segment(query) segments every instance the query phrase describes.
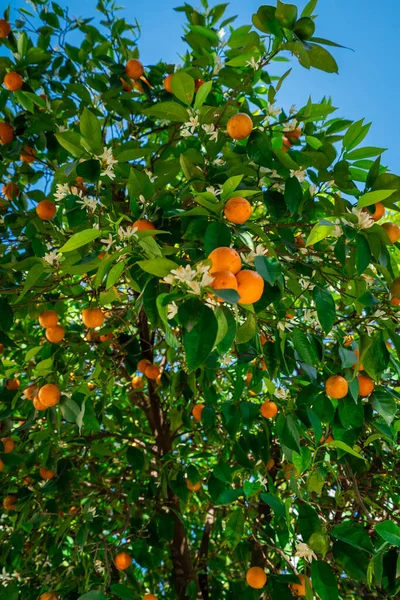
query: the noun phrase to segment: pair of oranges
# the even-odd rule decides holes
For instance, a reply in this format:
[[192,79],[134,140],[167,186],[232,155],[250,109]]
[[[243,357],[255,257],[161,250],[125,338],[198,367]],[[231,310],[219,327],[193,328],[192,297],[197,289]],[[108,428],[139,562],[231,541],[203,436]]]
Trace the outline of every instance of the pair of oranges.
[[264,289],[264,281],[260,275],[256,272],[251,270],[242,270],[242,266],[241,259],[237,251],[232,248],[226,247],[220,247],[213,250],[208,257],[212,264],[210,271],[214,278],[211,287],[216,290],[230,289],[238,291],[239,297],[239,303],[247,305],[257,302],[262,296]]

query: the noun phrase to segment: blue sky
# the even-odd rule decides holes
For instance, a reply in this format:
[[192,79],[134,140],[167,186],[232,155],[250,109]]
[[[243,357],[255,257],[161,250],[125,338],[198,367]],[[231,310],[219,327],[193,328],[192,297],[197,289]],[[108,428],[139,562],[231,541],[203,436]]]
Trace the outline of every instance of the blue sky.
[[[307,71],[293,61],[293,73],[285,82],[278,96],[278,104],[285,107],[295,104],[299,107],[305,104],[309,95],[317,102],[324,95],[332,96],[334,106],[338,107],[337,115],[356,120],[364,117],[373,124],[364,144],[388,148],[382,161],[394,172],[398,167],[397,143],[400,138],[400,122],[397,117],[398,105],[397,98],[398,88],[398,51],[397,46],[400,0],[385,0],[379,3],[368,0],[319,0],[316,35],[333,40],[354,50],[332,49],[339,65],[339,75],[326,74],[315,70]],[[142,37],[139,45],[141,58],[144,64],[150,64],[162,59],[172,62],[179,62],[178,53],[184,51],[185,45],[181,39],[184,14],[175,12],[174,7],[184,4],[184,0],[120,0],[117,4],[126,6],[124,13],[128,20],[138,19],[142,29]],[[239,15],[236,24],[250,24],[252,15],[264,0],[231,0],[227,15]],[[95,15],[96,0],[57,0],[60,5],[70,7],[70,15],[88,17]],[[24,0],[10,0],[13,7],[26,6]],[[306,4],[306,0],[292,0],[301,8]],[[192,6],[200,6],[200,0],[192,0]],[[282,72],[289,68],[283,63]],[[211,7],[217,3],[211,0]]]

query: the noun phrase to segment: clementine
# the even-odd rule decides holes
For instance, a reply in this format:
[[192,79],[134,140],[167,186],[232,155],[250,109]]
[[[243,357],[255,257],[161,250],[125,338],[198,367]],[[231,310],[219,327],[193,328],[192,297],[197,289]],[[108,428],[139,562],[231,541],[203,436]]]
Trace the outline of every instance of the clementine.
[[359,392],[358,396],[365,397],[371,394],[374,389],[374,382],[371,378],[366,375],[359,375],[358,378],[359,388]]
[[82,320],[85,326],[89,328],[94,328],[99,327],[103,324],[105,316],[101,308],[89,308],[82,310],[81,314]]
[[142,76],[144,75],[144,70],[143,65],[139,60],[135,59],[130,59],[127,63],[125,69],[126,73],[130,78],[134,79],[138,79]]
[[250,116],[244,113],[238,113],[230,118],[227,124],[227,132],[229,136],[233,139],[238,140],[242,140],[246,138],[250,135],[253,128],[253,122]]
[[7,144],[11,143],[14,137],[14,131],[12,127],[12,126],[7,123],[3,122],[0,122],[0,144]]
[[242,265],[240,257],[236,250],[228,247],[220,247],[215,249],[209,254],[208,259],[212,261],[212,265],[210,269],[210,274],[218,271],[229,271],[235,275],[240,271]]
[[248,270],[241,270],[236,276],[238,286],[237,290],[240,296],[239,303],[242,304],[252,304],[260,299],[264,290],[264,281],[260,275],[257,272]]
[[58,314],[53,310],[48,310],[41,313],[38,318],[39,324],[46,329],[50,327],[54,327],[57,325],[58,321]]
[[45,335],[48,341],[52,343],[59,343],[63,340],[65,335],[65,331],[63,327],[59,325],[55,325],[54,327],[50,327],[45,329]]
[[271,418],[275,417],[278,411],[278,408],[275,402],[267,400],[261,405],[260,409],[261,415],[265,418]]
[[22,150],[20,155],[20,159],[21,161],[29,164],[34,162],[36,157],[36,151],[35,149],[28,146],[24,146]]
[[392,243],[396,243],[400,238],[400,228],[398,225],[391,223],[387,222],[382,224],[382,227],[385,231],[387,235]]
[[4,19],[0,19],[0,38],[7,38],[11,31],[11,29],[10,25],[8,21]]
[[117,569],[121,570],[125,570],[130,566],[132,562],[132,558],[129,554],[125,552],[121,552],[116,555],[114,559],[114,563]]
[[16,199],[20,194],[20,191],[16,183],[12,182],[3,185],[2,188],[2,192],[3,196],[7,198],[8,200],[12,200],[15,196]]
[[45,221],[48,221],[53,219],[57,211],[55,204],[48,200],[44,200],[38,203],[36,208],[36,212],[39,218]]
[[23,84],[23,79],[19,73],[15,72],[10,72],[5,75],[3,82],[6,88],[10,91],[18,91],[22,88]]
[[267,580],[267,576],[262,568],[258,567],[251,567],[246,574],[246,579],[249,586],[254,589],[261,589],[266,584]]
[[202,413],[205,406],[204,404],[199,403],[195,405],[192,410],[192,414],[195,420],[195,421],[200,422]]
[[46,384],[40,388],[38,394],[39,401],[47,408],[55,405],[59,402],[61,395],[60,391],[57,385],[53,384]]
[[347,395],[348,391],[348,384],[346,380],[342,376],[336,375],[337,376],[332,376],[326,381],[325,385],[325,389],[328,396],[335,399],[339,399],[343,398]]
[[228,200],[224,208],[224,213],[228,221],[235,224],[242,224],[246,222],[250,217],[252,213],[252,206],[245,198],[241,197],[235,197]]
[[[213,273],[213,282],[210,284],[213,289],[218,290],[226,289],[237,290],[238,286],[236,278],[234,274],[229,271],[217,271]],[[223,299],[218,297],[218,301],[223,302]]]
[[132,228],[136,228],[138,231],[151,230],[155,230],[156,228],[151,221],[150,221],[146,219],[138,219],[132,224]]

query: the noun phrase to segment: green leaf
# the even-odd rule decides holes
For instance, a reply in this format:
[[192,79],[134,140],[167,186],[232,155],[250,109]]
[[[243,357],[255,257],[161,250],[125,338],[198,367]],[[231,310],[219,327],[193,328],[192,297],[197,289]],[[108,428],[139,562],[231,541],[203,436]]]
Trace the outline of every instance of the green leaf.
[[230,516],[226,524],[225,531],[225,535],[229,542],[232,549],[240,542],[243,535],[246,517],[243,509],[238,508]]
[[298,210],[301,204],[303,197],[303,193],[302,188],[300,183],[296,177],[290,177],[285,183],[285,190],[284,194],[285,202],[289,210],[294,215]]
[[318,0],[309,0],[309,1],[304,8],[301,14],[301,17],[310,17],[313,13],[316,7]]
[[322,240],[331,235],[334,229],[335,229],[335,225],[327,221],[322,221],[315,225],[312,229],[308,237],[306,242],[306,246],[312,245]]
[[194,105],[194,109],[197,110],[198,109],[205,103],[206,99],[212,88],[212,81],[208,81],[203,83],[197,91]]
[[319,362],[317,353],[314,341],[312,343],[309,337],[298,328],[295,328],[292,333],[291,337],[295,351],[296,351],[302,361],[310,365],[315,366]]
[[364,147],[352,151],[346,154],[346,158],[349,160],[358,160],[373,157],[381,154],[386,151],[386,148],[370,147]]
[[282,501],[281,501],[276,497],[270,494],[264,493],[260,493],[260,497],[263,502],[269,506],[274,510],[276,514],[282,517],[285,517],[286,515],[285,507]]
[[251,340],[254,336],[256,332],[257,328],[257,321],[255,316],[250,312],[245,322],[238,328],[236,338],[236,342],[239,344],[244,344]]
[[332,55],[323,47],[315,44],[309,44],[310,48],[308,51],[310,66],[328,73],[338,73],[338,66],[336,61]]
[[297,7],[292,4],[286,4],[279,0],[278,0],[276,9],[275,13],[275,17],[281,26],[292,30],[295,25],[297,18]]
[[335,538],[347,543],[356,548],[366,551],[370,553],[373,552],[373,545],[367,531],[359,524],[347,522],[336,526],[331,530],[330,535]]
[[0,298],[0,331],[6,332],[10,330],[12,326],[14,318],[13,310],[9,304],[7,299]]
[[137,261],[137,263],[142,270],[155,276],[160,277],[164,277],[170,273],[172,269],[177,269],[179,265],[173,261],[167,258],[159,257],[159,258]]
[[145,115],[152,116],[162,119],[179,122],[185,122],[189,120],[189,115],[186,108],[179,104],[175,102],[171,101],[166,102],[158,103],[151,107],[146,109],[143,111]]
[[80,143],[81,141],[81,136],[75,132],[69,131],[60,133],[56,133],[55,136],[60,145],[66,149],[69,153],[78,158],[82,157],[85,153]]
[[320,560],[311,562],[311,574],[314,592],[315,591],[322,600],[338,600],[339,596],[337,579],[334,573],[326,563]]
[[377,190],[372,192],[369,192],[360,197],[357,203],[358,208],[362,208],[382,201],[390,197],[396,190]]
[[[253,130],[250,135],[246,147],[246,149],[249,160],[260,166],[267,168],[272,168],[273,164],[273,157],[271,140],[270,136],[268,136],[263,132],[257,130]],[[296,164],[294,168],[298,168]]]
[[281,439],[283,444],[292,450],[301,454],[300,437],[298,428],[294,419],[292,415],[288,414],[284,419],[284,422]]
[[82,162],[77,165],[76,170],[77,175],[81,177],[86,181],[91,182],[97,182],[100,177],[101,167],[100,169],[100,164],[99,160],[95,159],[91,159]]
[[348,129],[343,139],[343,145],[345,149],[349,151],[361,143],[366,136],[370,128],[371,124],[364,125],[364,118],[352,124]]
[[112,584],[110,588],[112,593],[114,594],[123,600],[132,600],[133,594],[133,593],[132,589],[128,588],[126,585],[117,583],[118,584]]
[[362,460],[364,460],[363,456],[354,450],[349,445],[344,442],[340,440],[334,440],[329,443],[329,447],[334,447],[342,450]]
[[[243,178],[243,173],[242,175],[238,175],[231,177],[225,181],[223,185],[222,186],[222,190],[221,199],[224,200],[231,192],[235,191],[241,182]],[[239,190],[238,195],[240,195],[240,191]]]
[[42,262],[32,266],[27,275],[24,284],[22,291],[17,300],[19,303],[25,295],[36,283],[45,270],[44,264]]
[[102,136],[100,123],[96,116],[85,107],[82,112],[80,119],[80,131],[82,135],[90,141],[96,144],[102,144]]
[[228,226],[224,223],[218,222],[217,221],[209,224],[205,232],[204,239],[204,246],[205,254],[208,256],[213,249],[220,247],[229,247],[231,243],[231,232]]
[[386,541],[392,545],[400,547],[400,527],[390,520],[387,520],[382,522],[375,525],[375,531]]
[[356,239],[356,258],[357,274],[360,275],[365,271],[370,263],[372,258],[371,253],[370,247],[364,235],[360,234],[357,234]]
[[110,270],[108,274],[105,289],[107,290],[113,286],[114,284],[118,282],[123,272],[126,267],[126,263],[125,261],[121,261],[121,262],[116,263]]
[[61,413],[63,417],[66,421],[76,423],[76,422],[80,415],[81,410],[78,404],[71,398],[66,398],[61,401],[59,405],[60,407]]
[[79,248],[91,242],[99,237],[103,233],[99,230],[93,229],[88,229],[79,232],[73,235],[58,251],[62,253],[70,252]]
[[256,270],[263,279],[273,286],[277,280],[282,274],[282,268],[280,263],[277,258],[261,256],[257,256],[254,261]]
[[372,405],[374,410],[380,414],[389,426],[390,426],[396,415],[397,411],[397,406],[396,402],[389,392],[382,388],[383,387],[379,387],[374,390],[372,397]]
[[77,599],[79,600],[107,600],[106,596],[102,591],[98,590],[92,590],[82,595]]
[[182,102],[187,105],[191,105],[194,96],[195,86],[195,82],[193,78],[187,73],[181,70],[175,73],[171,79],[171,88],[175,96]]
[[316,305],[317,311],[318,319],[325,333],[329,333],[331,330],[335,321],[336,315],[336,311],[335,302],[331,293],[326,289],[316,286],[313,291],[313,298]]
[[190,371],[193,371],[203,364],[211,352],[214,346],[218,331],[218,324],[213,311],[199,300],[195,298],[187,301],[179,307],[178,316],[181,322],[184,326],[183,333],[183,343],[186,354],[187,363]]

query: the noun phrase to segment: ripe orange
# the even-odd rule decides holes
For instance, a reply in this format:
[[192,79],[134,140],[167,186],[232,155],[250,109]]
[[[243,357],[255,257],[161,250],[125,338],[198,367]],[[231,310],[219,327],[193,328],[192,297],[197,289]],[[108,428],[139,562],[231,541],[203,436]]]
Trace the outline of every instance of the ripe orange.
[[387,222],[382,224],[382,227],[385,231],[387,235],[392,243],[396,243],[400,238],[400,228],[398,225],[391,223]]
[[[238,286],[236,278],[234,274],[229,271],[217,271],[212,274],[214,278],[212,283],[210,284],[212,288],[216,290],[227,289],[237,290]],[[218,297],[218,301],[223,302],[223,299]]]
[[29,163],[29,164],[34,162],[36,157],[36,151],[35,149],[28,146],[24,146],[22,150],[20,155],[20,159],[22,162]]
[[12,127],[12,126],[7,123],[3,122],[0,122],[0,144],[7,144],[11,143],[14,137],[14,131]]
[[390,301],[390,304],[393,306],[398,306],[400,303],[400,298],[393,297]]
[[157,597],[152,594],[146,594],[143,598],[143,600],[157,600]]
[[282,141],[282,150],[286,152],[288,152],[292,145],[291,141],[290,140],[287,136],[283,136]]
[[39,598],[39,600],[56,600],[58,599],[58,595],[50,592],[44,592]]
[[198,492],[201,488],[201,483],[199,482],[195,483],[197,484],[192,484],[188,479],[186,480],[187,488],[191,491]]
[[358,376],[359,388],[359,396],[364,397],[365,397],[371,394],[374,389],[374,381],[369,377],[365,375],[360,375]]
[[336,375],[337,376],[332,376],[326,381],[325,385],[325,389],[328,396],[335,399],[339,399],[343,398],[347,395],[348,391],[348,384],[346,380],[342,376]]
[[[289,587],[293,594],[297,597],[305,597],[306,595],[306,584],[305,582],[306,578],[304,574],[301,574],[297,577],[299,577],[300,583],[293,583],[289,584]],[[311,587],[311,581],[307,578],[308,581]]]
[[251,383],[251,382],[253,378],[253,375],[249,370],[246,374],[245,380],[247,384]]
[[5,510],[15,510],[16,508],[16,503],[18,499],[16,495],[11,494],[6,496],[3,500],[3,506]]
[[100,342],[105,343],[103,342],[110,341],[112,338],[113,340],[114,334],[111,332],[109,332],[109,333],[101,335],[99,337]]
[[172,93],[171,81],[173,76],[174,76],[174,73],[171,73],[164,79],[163,84],[165,89],[168,93]]
[[144,375],[150,379],[157,379],[160,373],[160,369],[157,365],[151,364],[147,366]]
[[397,299],[400,299],[400,277],[398,277],[394,279],[391,284],[390,291],[393,297]]
[[267,400],[261,405],[260,409],[261,415],[265,418],[271,418],[275,417],[278,411],[278,408],[275,402]]
[[59,325],[55,325],[54,327],[50,327],[45,329],[45,335],[48,341],[52,343],[59,343],[63,340],[65,335],[65,331],[63,327]]
[[4,465],[5,466],[4,462],[0,459],[0,471],[1,473],[4,469]]
[[252,206],[245,198],[241,197],[235,197],[228,200],[224,208],[224,213],[228,221],[235,224],[242,224],[246,222],[250,217],[252,213]]
[[358,349],[353,350],[353,351],[356,355],[358,359],[352,366],[354,368],[358,367],[359,370],[364,370],[364,366],[361,364],[359,364],[359,361],[360,353]]
[[263,333],[261,333],[260,336],[260,343],[262,346],[266,344],[267,339],[266,335]]
[[23,80],[20,74],[16,72],[10,72],[5,75],[3,82],[6,88],[11,91],[17,91],[21,89],[23,85]]
[[300,138],[302,134],[302,131],[300,127],[297,127],[297,128],[291,131],[289,131],[285,132],[285,136],[290,140],[291,139],[295,139],[295,140]]
[[9,200],[11,200],[15,197],[19,197],[20,191],[17,185],[13,182],[9,182],[9,183],[3,185],[2,188],[2,192],[3,196]]
[[270,458],[267,463],[266,467],[267,471],[271,470],[274,467],[275,463],[274,459]]
[[122,87],[123,91],[127,92],[131,92],[133,88],[132,87],[130,84],[126,82],[124,78],[120,77],[120,80],[122,84]]
[[10,438],[6,437],[1,439],[2,442],[4,447],[4,450],[3,450],[5,454],[11,453],[14,450],[15,446],[15,442]]
[[54,327],[57,325],[58,321],[58,315],[55,311],[51,310],[48,310],[41,313],[38,318],[39,324],[46,329],[50,327]]
[[374,205],[375,207],[375,212],[373,213],[370,212],[368,207],[363,208],[363,212],[365,212],[369,214],[375,222],[379,221],[385,214],[385,209],[384,205],[380,202],[379,202]]
[[138,231],[151,230],[155,230],[156,228],[149,220],[145,219],[138,219],[132,224],[132,228],[137,228]]
[[11,31],[11,29],[10,25],[8,21],[4,19],[0,19],[0,38],[7,38]]
[[195,420],[195,421],[200,422],[202,413],[205,406],[204,404],[199,403],[194,406],[192,410],[192,414]]
[[229,271],[235,275],[240,271],[242,265],[240,256],[234,249],[227,247],[220,247],[215,249],[209,254],[208,259],[212,261],[212,265],[210,269],[210,274],[218,271]]
[[252,304],[260,299],[264,290],[264,281],[260,275],[257,272],[248,270],[241,270],[236,276],[238,287],[237,289],[240,297],[239,302],[241,304]]
[[197,92],[201,86],[205,83],[203,79],[200,78],[195,80],[195,92]]
[[96,386],[95,385],[93,382],[88,382],[87,384],[88,388],[90,391],[94,390]]
[[125,69],[126,73],[130,78],[134,79],[138,79],[142,76],[144,75],[144,70],[143,65],[139,60],[135,59],[130,59],[127,63]]
[[10,378],[12,379],[8,379],[6,383],[6,389],[9,390],[13,390],[13,391],[18,389],[20,385],[20,381],[19,380],[15,378]]
[[238,113],[230,118],[227,124],[227,132],[229,136],[233,139],[237,140],[241,140],[246,138],[250,135],[253,128],[253,124],[252,120],[248,114],[242,113]]
[[99,327],[103,324],[105,316],[101,308],[89,308],[82,310],[81,314],[82,320],[85,326],[89,328],[94,328]]
[[351,336],[346,336],[345,338],[344,347],[348,347],[351,346],[353,339],[353,337]]
[[143,377],[139,376],[133,376],[131,384],[133,389],[141,389],[144,387],[145,383]]
[[252,588],[257,589],[261,589],[266,584],[267,580],[267,576],[262,568],[258,567],[251,567],[246,574],[246,578],[248,585]]
[[36,208],[36,212],[39,218],[45,221],[48,221],[53,219],[57,211],[55,204],[48,200],[44,200],[38,203]]
[[116,568],[120,570],[125,570],[131,565],[132,561],[131,557],[128,553],[124,552],[120,552],[122,553],[119,553],[115,556],[114,561]]
[[46,480],[51,480],[55,475],[55,473],[49,469],[48,469],[45,467],[41,467],[39,472],[41,477]]
[[146,368],[152,363],[148,360],[146,359],[142,359],[138,362],[137,366],[137,370],[142,373],[144,374],[146,370]]
[[53,384],[46,384],[40,388],[38,394],[39,401],[47,408],[48,407],[56,405],[59,402],[61,395],[60,391],[57,385]]
[[47,409],[48,407],[41,402],[39,398],[38,394],[36,394],[33,399],[33,404],[36,410],[41,411],[43,411]]

